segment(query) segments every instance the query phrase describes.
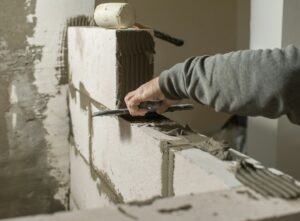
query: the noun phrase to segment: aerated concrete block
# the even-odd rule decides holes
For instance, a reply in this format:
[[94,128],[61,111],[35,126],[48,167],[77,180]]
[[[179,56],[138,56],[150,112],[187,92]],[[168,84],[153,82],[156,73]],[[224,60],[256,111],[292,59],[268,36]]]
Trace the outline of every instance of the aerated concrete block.
[[111,109],[118,108],[124,106],[124,96],[130,91],[135,89],[139,86],[152,78],[153,72],[153,65],[154,43],[151,30],[140,30],[132,29],[120,30],[104,29],[96,27],[85,28],[71,27],[68,31],[69,62],[70,78],[69,82],[75,87],[98,102]]
[[[81,154],[84,159],[96,172],[102,176],[115,194],[120,196],[120,201],[143,200],[156,196],[167,195],[168,184],[167,180],[168,172],[168,156],[167,141],[174,141],[182,139],[166,135],[157,129],[148,126],[152,121],[142,123],[136,122],[131,122],[121,118],[115,117],[91,117],[92,112],[103,110],[103,106],[84,94],[74,90],[70,90],[70,102],[71,121],[73,129],[74,142],[77,151]],[[165,119],[165,124],[177,124]]]
[[[193,143],[197,144],[209,138],[197,134],[191,131],[187,131],[178,124],[167,119],[161,121],[157,120],[139,122],[139,120],[118,118],[114,117],[95,117],[92,122],[93,126],[92,145],[92,160],[96,170],[110,178],[110,183],[114,184],[115,191],[121,194],[124,202],[147,200],[156,196],[186,195],[186,194],[216,191],[241,186],[240,182],[236,179],[232,170],[233,165],[222,161],[211,155],[197,148],[192,148]],[[93,112],[100,109],[92,103]],[[185,131],[173,134],[169,131],[180,130]]]
[[105,184],[97,174],[96,174],[88,163],[76,149],[76,148],[70,145],[70,170],[71,184],[70,188],[72,203],[76,209],[82,209],[97,208],[114,204],[109,197],[110,192],[105,192]]
[[[121,194],[124,202],[135,201],[143,201],[158,196],[167,196],[168,190],[168,142],[173,141],[180,140],[180,138],[169,136],[161,132],[160,129],[149,126],[151,121],[140,123],[133,120],[128,121],[124,119],[115,117],[95,117],[92,122],[93,126],[92,147],[92,160],[96,170],[105,175],[105,177],[109,177],[110,181],[114,186],[115,191]],[[165,124],[170,124],[175,123],[165,119]],[[94,112],[98,110],[98,108],[93,107]]]
[[190,148],[182,150],[170,150],[170,159],[172,159],[174,167],[173,170],[173,176],[171,177],[173,185],[173,192],[176,196],[185,195],[193,193],[199,193],[222,190],[229,189],[243,185],[235,178],[233,170],[233,166],[232,162],[228,162],[222,161],[211,155],[210,154],[191,146]]
[[70,154],[71,176],[71,191],[72,205],[76,208],[81,209],[99,207],[122,202],[122,199],[111,188],[112,184],[105,182],[109,179],[103,177],[95,171],[93,163],[91,160],[91,147],[92,149],[91,140],[92,131],[91,116],[91,99],[85,95],[71,88],[70,87],[69,100],[70,111],[72,130]]
[[126,202],[138,200],[145,200],[157,196],[181,195],[185,194],[212,191],[229,188],[239,185],[231,172],[227,171],[229,165],[198,149],[189,149],[192,142],[201,141],[204,137],[189,131],[194,136],[170,136],[165,133],[182,127],[174,122],[161,117],[161,119],[141,120],[135,118],[127,119],[111,116],[91,117],[92,113],[100,110],[104,110],[105,107],[82,93],[70,90],[70,107],[75,147],[91,167],[100,174],[120,200]]

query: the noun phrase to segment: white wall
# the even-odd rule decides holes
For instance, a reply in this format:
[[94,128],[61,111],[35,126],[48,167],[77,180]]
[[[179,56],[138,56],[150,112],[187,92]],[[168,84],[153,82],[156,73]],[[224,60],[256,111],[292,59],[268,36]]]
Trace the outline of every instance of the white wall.
[[251,0],[251,14],[250,31],[250,45],[251,49],[281,47],[282,37],[282,27],[283,5],[283,0]]
[[[252,49],[281,47],[282,33],[283,0],[252,0],[251,3],[250,38],[250,48]],[[277,128],[278,120],[273,120],[261,117],[249,117],[248,121],[247,144],[247,151],[249,155],[269,166],[276,166],[277,148]]]
[[[276,167],[300,179],[300,163],[299,159],[300,153],[300,127],[292,124],[288,120],[285,116],[278,119],[272,120],[266,118],[258,117],[249,119],[247,142],[248,154],[269,166]],[[264,48],[284,47],[290,44],[300,45],[300,31],[299,26],[300,12],[300,1],[294,0],[251,0],[251,30],[250,45],[251,49]]]

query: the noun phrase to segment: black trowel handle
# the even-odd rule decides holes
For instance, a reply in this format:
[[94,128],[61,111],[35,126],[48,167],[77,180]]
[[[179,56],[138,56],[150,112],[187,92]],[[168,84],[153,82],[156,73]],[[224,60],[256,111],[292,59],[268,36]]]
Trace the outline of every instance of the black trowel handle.
[[[162,105],[162,101],[148,101],[146,102],[142,102],[139,106],[139,108],[143,109],[147,109],[150,113],[153,112],[154,112]],[[191,104],[174,104],[176,105],[171,105],[165,112],[183,111],[184,110],[191,110],[195,107]]]
[[[142,102],[138,107],[142,109],[146,109],[151,112],[155,112],[162,104],[164,102],[160,101],[145,101],[147,102]],[[171,105],[166,111],[166,112],[170,112],[186,110],[190,110],[194,108],[195,107],[191,104],[174,104],[176,105]]]
[[[155,29],[153,29],[154,35],[156,37],[160,39],[168,42],[180,47],[184,45],[184,41],[183,40],[172,36],[166,33],[159,31]],[[146,26],[139,23],[135,23],[135,26],[142,29],[147,29],[150,28]]]
[[180,47],[184,45],[184,41],[183,40],[172,36],[163,32],[157,30],[153,30],[154,32],[154,36],[160,39],[168,42]]
[[[124,109],[112,110],[101,111],[93,113],[92,117],[101,116],[112,116],[110,115],[117,116],[130,114],[127,108]],[[139,106],[139,108],[143,109],[147,109],[151,114],[151,112],[155,112],[155,110],[159,108],[159,106],[163,103],[160,101],[149,101],[145,102],[142,102]],[[181,111],[186,110],[190,110],[194,108],[195,107],[191,104],[179,104],[175,105],[171,105],[166,111],[167,112]]]
[[[141,109],[145,109],[149,111],[150,112],[154,112],[164,103],[161,101],[145,101],[147,102],[142,102],[138,107]],[[176,105],[171,105],[166,111],[166,112],[170,112],[186,110],[190,110],[194,108],[195,107],[191,104],[174,104]]]

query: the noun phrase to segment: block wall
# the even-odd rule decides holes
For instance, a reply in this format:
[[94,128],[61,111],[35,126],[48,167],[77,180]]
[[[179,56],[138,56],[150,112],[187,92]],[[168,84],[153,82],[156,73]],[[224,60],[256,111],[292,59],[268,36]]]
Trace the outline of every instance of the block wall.
[[[162,116],[157,115],[149,118],[134,118],[129,116],[119,117],[114,116],[92,117],[92,113],[120,107],[125,94],[151,78],[153,73],[153,59],[154,47],[151,30],[126,30],[120,31],[95,28],[69,28],[69,61],[70,69],[69,104],[72,127],[71,144],[71,196],[73,208],[89,208],[127,202],[140,201],[145,201],[156,198],[228,189],[241,185],[227,169],[232,165],[213,157],[199,149],[199,145],[204,145],[209,138],[198,134],[183,126]],[[220,175],[219,168],[226,173]],[[212,169],[207,168],[206,164],[210,165]]]

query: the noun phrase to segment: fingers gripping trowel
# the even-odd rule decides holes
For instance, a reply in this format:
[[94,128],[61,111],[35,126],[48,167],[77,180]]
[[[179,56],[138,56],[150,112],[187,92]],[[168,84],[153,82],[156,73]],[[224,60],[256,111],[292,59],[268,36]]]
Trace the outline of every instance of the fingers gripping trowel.
[[[123,109],[111,110],[95,112],[92,116],[94,117],[99,116],[106,116],[113,115],[115,116],[126,115],[130,114],[128,109],[126,108]],[[154,112],[159,108],[162,103],[161,101],[148,101],[146,102],[142,102],[138,107],[141,109],[145,109],[149,111],[150,112]],[[191,104],[179,104],[175,105],[171,105],[166,111],[167,112],[171,112],[185,110],[189,110],[193,109],[193,105]]]

